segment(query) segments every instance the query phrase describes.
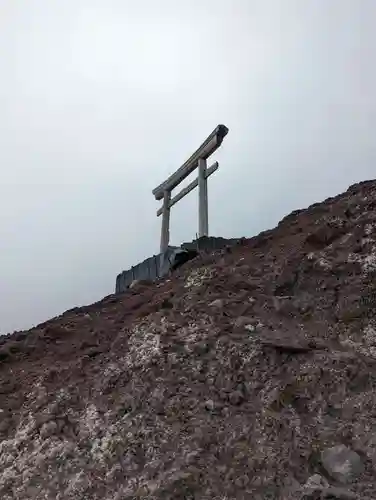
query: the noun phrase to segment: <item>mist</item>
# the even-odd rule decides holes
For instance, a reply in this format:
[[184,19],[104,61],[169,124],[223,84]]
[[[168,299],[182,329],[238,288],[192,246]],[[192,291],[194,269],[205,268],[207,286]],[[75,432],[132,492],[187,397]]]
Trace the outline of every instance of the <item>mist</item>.
[[[106,0],[0,0],[1,11],[0,26],[0,142],[1,181],[0,186],[0,332],[5,333],[30,327],[75,306],[86,304],[114,292],[116,274],[159,251],[160,219],[155,216],[160,205],[150,193],[191,155],[217,124],[224,123],[230,132],[213,158],[221,167],[209,180],[209,234],[224,237],[251,236],[276,225],[285,214],[344,191],[350,184],[375,177],[376,73],[373,62],[376,45],[375,29],[376,3],[372,0],[232,0],[191,0],[183,4],[169,0]],[[196,190],[171,209],[171,244],[193,240],[198,226]]]

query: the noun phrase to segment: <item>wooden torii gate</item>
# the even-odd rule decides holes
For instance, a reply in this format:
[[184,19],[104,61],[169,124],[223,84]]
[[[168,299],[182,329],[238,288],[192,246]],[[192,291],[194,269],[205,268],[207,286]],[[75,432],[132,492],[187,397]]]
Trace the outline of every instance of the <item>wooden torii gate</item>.
[[[218,149],[229,130],[225,125],[218,125],[204,142],[182,166],[165,181],[153,190],[152,193],[156,200],[163,200],[163,205],[157,212],[157,216],[162,215],[162,222],[160,248],[161,253],[168,249],[169,241],[170,209],[174,205],[190,192],[198,186],[199,211],[198,232],[198,237],[208,236],[208,200],[207,179],[211,175],[219,168],[218,161],[207,169],[207,159]],[[193,172],[198,167],[198,178],[184,188],[173,198],[171,198],[171,192],[176,187],[188,176]]]

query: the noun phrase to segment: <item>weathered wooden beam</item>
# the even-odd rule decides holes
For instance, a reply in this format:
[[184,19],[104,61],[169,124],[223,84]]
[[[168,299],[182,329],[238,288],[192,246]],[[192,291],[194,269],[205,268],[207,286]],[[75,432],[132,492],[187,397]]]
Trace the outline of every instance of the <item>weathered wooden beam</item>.
[[152,192],[156,200],[162,200],[165,191],[172,191],[177,185],[194,171],[198,166],[198,160],[203,159],[205,160],[219,148],[224,138],[227,134],[229,130],[226,126],[221,124],[217,126],[214,130],[203,143],[183,165],[165,181],[153,190]]
[[[175,197],[170,200],[168,208],[170,208],[169,209],[198,186],[198,179],[196,179],[180,191]],[[206,173],[205,175],[206,179],[216,171],[219,167],[219,166],[218,162],[215,162],[212,166],[207,169],[206,168]],[[161,207],[157,212],[157,216],[158,216],[162,215],[163,211],[163,207]]]

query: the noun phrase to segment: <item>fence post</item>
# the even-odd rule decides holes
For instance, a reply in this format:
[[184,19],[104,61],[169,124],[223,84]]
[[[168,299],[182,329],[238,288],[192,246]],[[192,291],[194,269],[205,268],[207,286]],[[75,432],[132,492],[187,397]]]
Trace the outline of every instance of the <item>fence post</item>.
[[208,236],[208,195],[207,188],[206,165],[206,159],[198,159],[198,185],[199,207],[199,238],[203,236]]
[[169,243],[169,235],[170,213],[170,208],[169,206],[171,198],[171,190],[165,190],[163,198],[162,217],[161,239],[160,246],[160,252],[162,253],[167,250]]

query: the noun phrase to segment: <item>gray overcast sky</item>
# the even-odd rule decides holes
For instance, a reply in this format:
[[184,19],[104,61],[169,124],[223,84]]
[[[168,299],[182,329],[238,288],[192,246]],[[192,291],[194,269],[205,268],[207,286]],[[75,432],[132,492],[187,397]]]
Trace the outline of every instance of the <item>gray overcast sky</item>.
[[[209,180],[209,211],[210,234],[228,237],[251,236],[276,224],[286,213],[345,190],[351,183],[375,177],[376,138],[375,0],[166,0],[0,0],[0,166],[0,329],[2,333],[31,326],[73,307],[97,300],[113,291],[117,273],[159,251],[160,220],[154,215],[159,206],[150,191],[183,163],[219,122],[231,129],[216,157],[221,169]],[[197,192],[193,192],[172,210],[172,244],[193,239],[197,230]]]

